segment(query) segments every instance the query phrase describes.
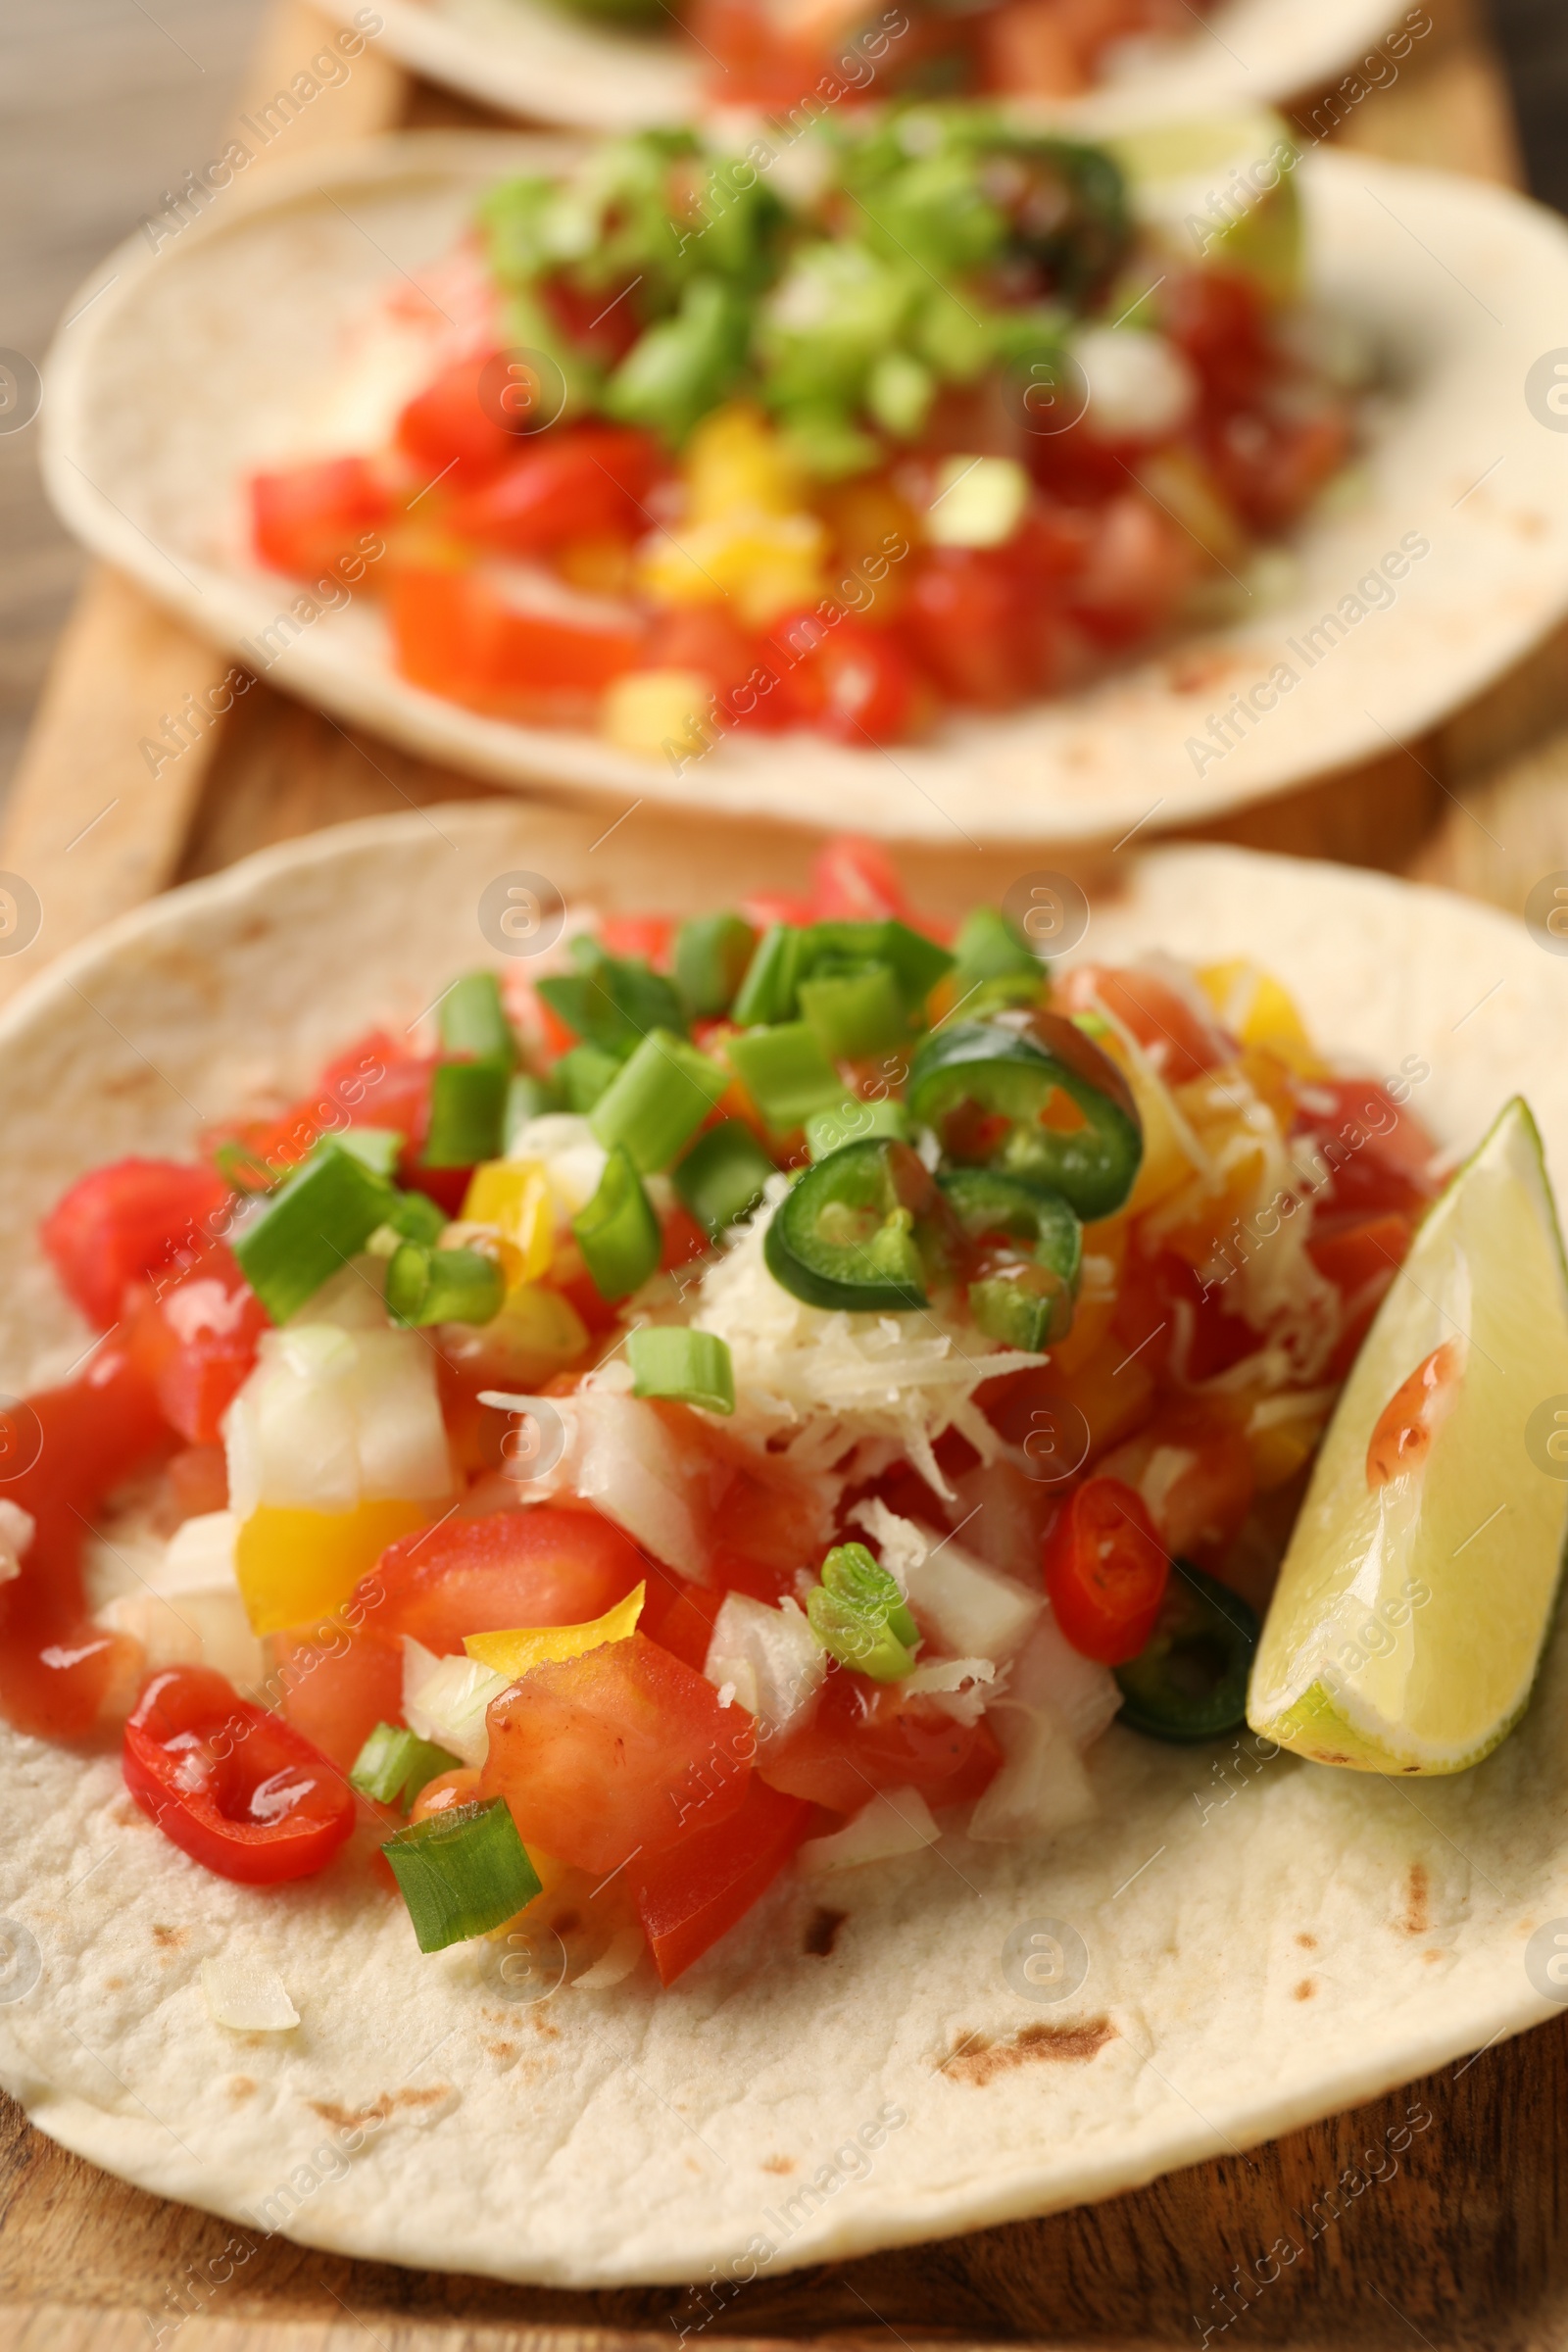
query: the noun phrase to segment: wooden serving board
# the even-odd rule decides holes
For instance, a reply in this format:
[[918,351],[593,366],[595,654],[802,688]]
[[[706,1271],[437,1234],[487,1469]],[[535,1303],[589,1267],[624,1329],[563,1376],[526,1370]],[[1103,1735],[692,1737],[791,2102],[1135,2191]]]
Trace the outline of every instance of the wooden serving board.
[[[1568,2342],[1568,2015],[1384,2099],[1240,2156],[1187,2170],[1099,2207],[754,2283],[710,2327],[684,2289],[550,2292],[328,2256],[276,2237],[236,2239],[229,2225],[145,2194],[71,2157],[0,2099],[0,2352],[120,2352],[175,2345],[186,2352],[650,2352],[702,2330],[760,2345],[786,2338],[1114,2348],[1252,2341],[1313,2352],[1363,2346],[1537,2352]],[[227,665],[126,582],[98,568],[66,634],[0,831],[0,872],[26,876],[45,907],[35,947],[0,961],[0,997],[98,923],[172,882],[215,870],[257,847],[358,814],[487,795],[486,789],[320,716],[258,682],[228,719],[153,779],[137,746]],[[1409,751],[1200,829],[1204,837],[1424,874],[1518,908],[1530,884],[1568,861],[1568,631],[1509,679]],[[1334,136],[1341,146],[1514,180],[1518,162],[1501,75],[1463,0],[1429,0],[1433,24],[1390,87],[1353,102]],[[371,44],[277,143],[281,151],[394,125],[481,120],[461,102],[409,80]],[[252,88],[264,100],[319,48],[329,29],[298,0],[279,0]],[[737,870],[791,884],[811,855],[808,837],[705,826],[705,857],[717,864],[729,834]],[[1323,122],[1321,92],[1299,110],[1308,137]]]

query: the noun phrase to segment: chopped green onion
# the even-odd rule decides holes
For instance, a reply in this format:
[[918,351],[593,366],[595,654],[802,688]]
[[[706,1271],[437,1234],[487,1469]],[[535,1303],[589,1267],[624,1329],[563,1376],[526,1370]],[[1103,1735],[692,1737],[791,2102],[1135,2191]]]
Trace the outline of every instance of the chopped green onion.
[[634,1378],[633,1395],[639,1397],[661,1397],[686,1402],[715,1413],[730,1414],[735,1410],[734,1375],[730,1347],[721,1337],[686,1327],[647,1327],[631,1331],[627,1340],[627,1354]]
[[240,1268],[275,1325],[286,1323],[395,1211],[398,1198],[391,1186],[352,1153],[333,1147],[318,1152],[273,1194],[265,1212],[231,1245]]
[[1043,968],[1022,933],[1000,908],[983,906],[974,907],[964,919],[955,942],[956,976],[960,985],[1017,974],[1039,979]]
[[432,1247],[438,1242],[448,1221],[444,1210],[427,1195],[413,1190],[396,1192],[386,1219],[387,1225],[405,1240]]
[[429,1126],[421,1162],[428,1167],[466,1167],[499,1156],[509,1078],[508,1068],[498,1063],[483,1061],[450,1061],[437,1063],[432,1080]]
[[630,1155],[622,1145],[611,1150],[600,1184],[591,1201],[572,1221],[572,1229],[590,1276],[604,1298],[614,1301],[632,1293],[657,1270],[662,1250],[662,1237],[658,1218]]
[[494,972],[480,969],[457,981],[440,1003],[440,1029],[443,1048],[449,1055],[483,1062],[496,1062],[511,1070],[516,1059],[516,1041],[502,1003],[498,981]]
[[686,1019],[675,986],[639,960],[609,956],[592,938],[583,935],[571,942],[571,952],[579,967],[577,974],[548,976],[537,983],[537,993],[581,1040],[624,1058],[648,1031],[659,1026],[684,1034]]
[[395,1324],[418,1328],[452,1321],[485,1325],[499,1313],[505,1298],[505,1281],[498,1263],[482,1252],[469,1249],[434,1250],[413,1241],[404,1241],[388,1262],[385,1296],[387,1310]]
[[607,1150],[622,1144],[641,1173],[664,1168],[697,1130],[730,1083],[727,1070],[671,1032],[656,1028],[641,1043],[594,1105],[589,1119],[593,1135]]
[[732,1016],[742,1027],[786,1021],[794,1011],[802,949],[807,934],[798,927],[775,923],[763,934],[751,958],[731,1007]]
[[830,921],[814,924],[807,934],[802,971],[808,971],[824,961],[879,961],[892,965],[908,1007],[918,1008],[935,986],[954,967],[954,956],[929,939],[894,917],[875,922]]
[[752,1029],[728,1040],[725,1050],[731,1065],[746,1086],[769,1127],[783,1132],[799,1126],[810,1112],[835,1105],[843,1100],[845,1086],[812,1028],[804,1021]]
[[750,1214],[762,1197],[767,1178],[774,1173],[776,1166],[742,1120],[727,1120],[702,1134],[672,1171],[672,1185],[678,1200],[711,1240]]
[[798,991],[800,1010],[829,1055],[835,1059],[861,1059],[890,1050],[907,1034],[907,1018],[897,977],[889,963],[873,962],[852,969],[831,970],[801,980]]
[[890,1095],[878,1101],[847,1099],[836,1107],[812,1112],[804,1123],[808,1153],[812,1163],[828,1157],[848,1143],[877,1136],[906,1142],[908,1135],[908,1116],[901,1099]]
[[394,1834],[381,1849],[399,1884],[421,1951],[434,1951],[489,1932],[505,1924],[542,1891],[542,1883],[527,1854],[504,1798],[442,1810]]
[[510,1152],[522,1128],[536,1117],[559,1111],[564,1106],[562,1092],[550,1082],[527,1072],[518,1072],[510,1079],[503,1118],[503,1152]]
[[421,1740],[411,1730],[380,1721],[366,1740],[349,1775],[353,1787],[375,1801],[388,1805],[399,1801],[407,1811],[431,1780],[460,1766],[461,1759],[432,1742]]
[[806,1614],[817,1641],[841,1664],[880,1682],[898,1681],[911,1672],[920,1637],[914,1620],[896,1579],[860,1544],[851,1544],[831,1549],[823,1563],[820,1583],[808,1594]]
[[709,1018],[727,1012],[745,976],[756,946],[757,936],[751,925],[732,911],[691,918],[681,924],[675,936],[673,962],[676,981],[693,1013]]
[[349,1128],[329,1138],[329,1147],[348,1152],[375,1173],[390,1182],[394,1177],[406,1139],[400,1132],[368,1126]]
[[562,1089],[566,1109],[580,1116],[589,1113],[609,1088],[623,1065],[622,1058],[596,1045],[585,1043],[569,1050],[555,1064],[555,1075]]

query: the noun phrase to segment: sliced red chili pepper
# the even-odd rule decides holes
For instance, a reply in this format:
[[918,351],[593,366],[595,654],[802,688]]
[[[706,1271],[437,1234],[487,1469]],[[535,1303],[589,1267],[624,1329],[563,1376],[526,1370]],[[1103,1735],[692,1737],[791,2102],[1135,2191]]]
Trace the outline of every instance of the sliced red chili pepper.
[[274,1884],[313,1875],[329,1862],[354,1826],[354,1793],[326,1758],[282,1719],[240,1698],[226,1679],[211,1669],[181,1666],[152,1677],[125,1728],[122,1766],[126,1786],[135,1801],[184,1853],[218,1875],[246,1884]]
[[1115,1478],[1093,1477],[1074,1492],[1046,1540],[1044,1568],[1046,1586],[1062,1635],[1082,1654],[1111,1666],[1127,1663],[1141,1652],[1152,1632],[1170,1572],[1170,1561],[1138,1493]]

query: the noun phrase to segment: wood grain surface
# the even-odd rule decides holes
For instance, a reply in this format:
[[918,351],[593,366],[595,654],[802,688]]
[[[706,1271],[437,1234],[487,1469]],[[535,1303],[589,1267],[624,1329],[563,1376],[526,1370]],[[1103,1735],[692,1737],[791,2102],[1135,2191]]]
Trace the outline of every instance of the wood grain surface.
[[[1099,2207],[754,2283],[709,2327],[687,2289],[566,2294],[324,2256],[278,2237],[242,2239],[228,2225],[146,2195],[74,2160],[0,2101],[0,2352],[128,2352],[132,2344],[201,2352],[336,2352],[370,2341],[390,2352],[647,2352],[709,2332],[736,2342],[1040,2342],[1064,2348],[1229,2344],[1540,2352],[1568,2342],[1568,2016],[1379,2102],[1237,2157],[1187,2170]],[[0,868],[26,873],[44,900],[45,924],[34,949],[0,967],[0,994],[99,919],[170,881],[211,871],[263,844],[371,810],[485,797],[480,787],[317,714],[260,684],[155,787],[134,757],[144,711],[171,709],[214,673],[209,651],[111,574],[97,575],[68,635],[0,836]],[[1535,878],[1568,865],[1568,632],[1497,688],[1410,750],[1205,829],[1209,836],[1430,875],[1515,908]],[[1356,106],[1335,134],[1341,144],[1509,180],[1519,168],[1502,80],[1463,0],[1432,1],[1435,29],[1393,87]],[[475,120],[469,109],[376,61],[335,127]],[[318,22],[293,0],[274,11],[262,88],[319,37]],[[807,857],[807,839],[745,840],[746,855],[784,869]],[[1317,93],[1300,110],[1310,135],[1324,99]],[[705,826],[707,853],[725,855],[721,832]]]

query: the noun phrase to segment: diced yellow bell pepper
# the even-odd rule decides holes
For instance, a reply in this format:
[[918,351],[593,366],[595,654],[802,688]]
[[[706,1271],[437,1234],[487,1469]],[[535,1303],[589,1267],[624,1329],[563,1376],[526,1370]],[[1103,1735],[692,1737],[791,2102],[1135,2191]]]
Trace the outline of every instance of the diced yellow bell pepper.
[[611,683],[599,710],[601,732],[616,747],[644,759],[657,760],[672,756],[693,760],[703,757],[721,731],[719,721],[709,716],[713,698],[713,682],[700,671],[662,667],[627,672]]
[[338,1609],[391,1543],[431,1522],[442,1507],[433,1500],[381,1499],[362,1502],[349,1512],[335,1513],[262,1504],[240,1527],[236,1548],[236,1577],[252,1630],[259,1636],[283,1631]]
[[1246,1048],[1267,1048],[1301,1078],[1324,1076],[1327,1066],[1316,1052],[1292,998],[1278,981],[1247,960],[1233,960],[1199,969],[1198,980],[1221,1018]]
[[829,534],[819,516],[804,512],[776,514],[737,508],[723,516],[686,526],[678,536],[659,534],[642,543],[638,583],[655,602],[678,606],[710,603],[729,597],[746,625],[762,628],[788,611],[816,602],[824,592]]
[[509,1288],[535,1281],[549,1269],[554,1252],[555,1231],[554,1214],[547,1173],[541,1162],[497,1160],[481,1163],[474,1170],[463,1204],[462,1221],[494,1226],[515,1253],[507,1266]]
[[629,1638],[635,1631],[645,1601],[646,1583],[639,1583],[635,1590],[598,1619],[583,1624],[482,1633],[465,1638],[465,1648],[469,1658],[517,1680],[542,1663],[567,1661],[607,1643]]
[[696,429],[688,442],[684,466],[688,520],[694,524],[723,521],[739,510],[787,516],[803,507],[803,481],[781,439],[758,409],[746,403],[731,403],[713,412]]

